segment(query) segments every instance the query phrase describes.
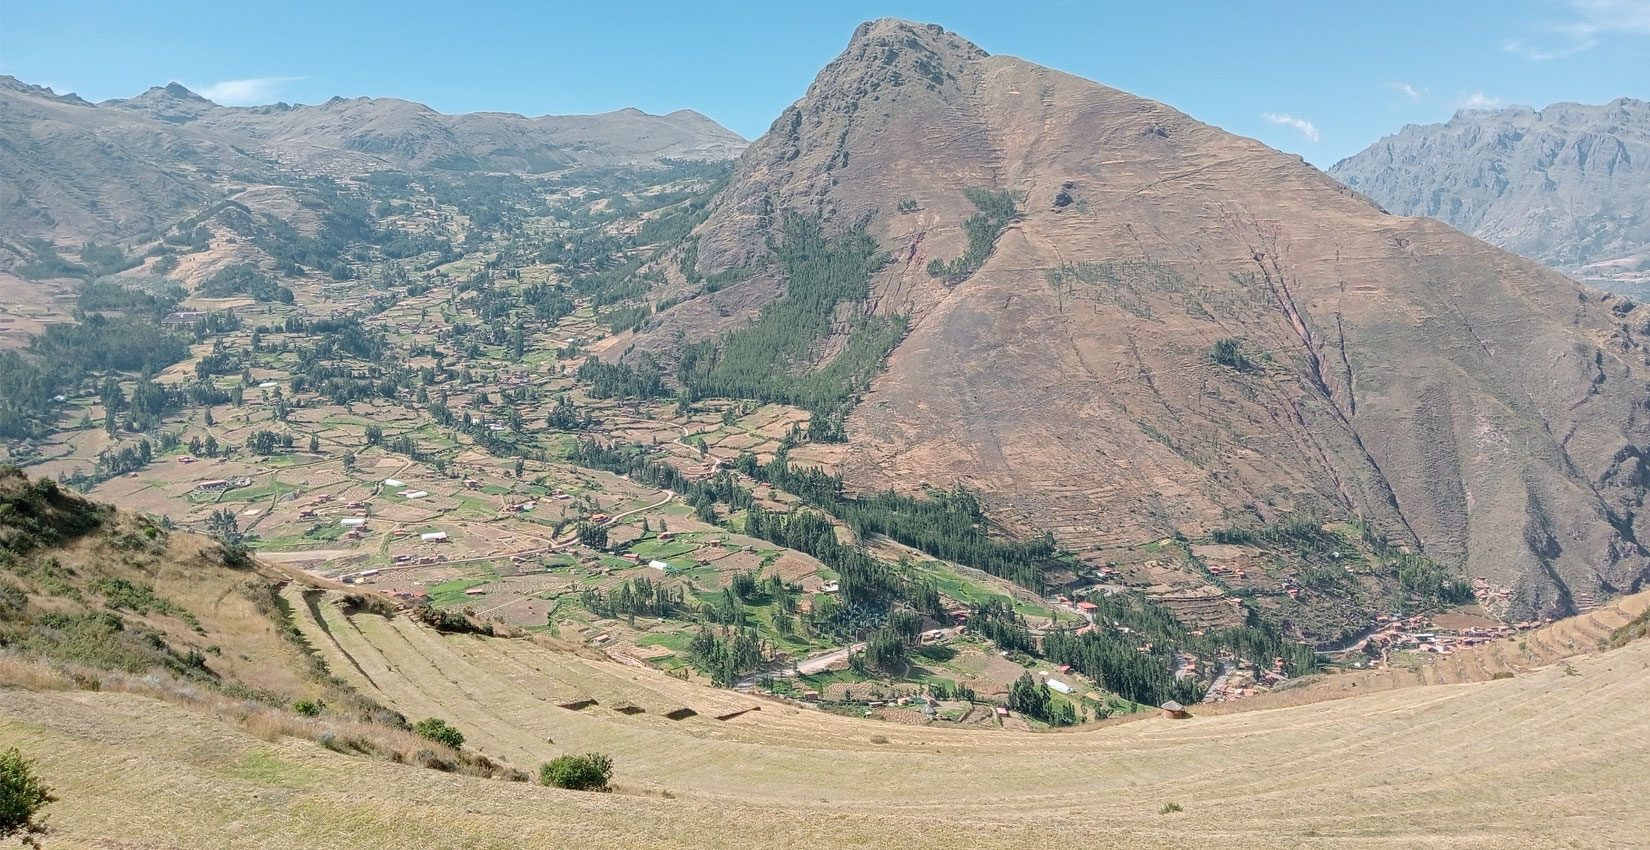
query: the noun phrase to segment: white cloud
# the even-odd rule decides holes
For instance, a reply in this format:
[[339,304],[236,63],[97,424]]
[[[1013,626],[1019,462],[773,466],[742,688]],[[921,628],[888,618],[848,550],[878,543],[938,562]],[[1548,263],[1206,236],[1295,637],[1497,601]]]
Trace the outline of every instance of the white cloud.
[[1457,107],[1465,109],[1494,109],[1499,108],[1505,104],[1500,98],[1492,97],[1480,92],[1463,93],[1457,101]]
[[304,79],[303,77],[281,76],[271,76],[247,79],[222,81],[199,88],[198,93],[210,100],[223,105],[234,106],[260,105],[275,102],[278,94],[288,83]]
[[1564,0],[1570,14],[1565,20],[1546,22],[1542,28],[1548,33],[1547,44],[1531,44],[1521,40],[1510,40],[1502,44],[1503,50],[1533,61],[1545,61],[1569,56],[1591,49],[1599,44],[1603,36],[1614,34],[1643,36],[1650,35],[1650,0]]
[[1295,117],[1286,113],[1265,113],[1261,116],[1267,121],[1276,124],[1292,127],[1300,132],[1309,142],[1318,143],[1321,138],[1321,134],[1314,124],[1304,119]]
[[1412,101],[1420,101],[1425,94],[1425,90],[1419,90],[1407,83],[1400,81],[1395,81],[1388,84],[1388,87],[1400,93]]

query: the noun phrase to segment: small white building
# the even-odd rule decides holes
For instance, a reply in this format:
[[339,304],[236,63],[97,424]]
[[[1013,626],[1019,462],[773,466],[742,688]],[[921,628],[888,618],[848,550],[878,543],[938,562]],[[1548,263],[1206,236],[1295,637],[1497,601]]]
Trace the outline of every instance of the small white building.
[[1067,684],[1051,678],[1046,682],[1050,688],[1063,694],[1071,694],[1073,689]]
[[447,540],[448,536],[446,532],[437,531],[437,532],[422,533],[420,536],[421,542],[441,542]]
[[419,490],[409,490],[401,493],[402,496],[410,500],[423,498],[429,495],[427,491]]
[[345,518],[340,520],[340,525],[344,527],[353,528],[363,527],[367,524],[367,520],[363,518],[355,518]]
[[660,560],[650,560],[648,566],[651,568],[662,571],[667,571],[669,567],[668,563]]
[[405,482],[392,478],[386,478],[383,483],[388,487],[401,487],[405,486]]

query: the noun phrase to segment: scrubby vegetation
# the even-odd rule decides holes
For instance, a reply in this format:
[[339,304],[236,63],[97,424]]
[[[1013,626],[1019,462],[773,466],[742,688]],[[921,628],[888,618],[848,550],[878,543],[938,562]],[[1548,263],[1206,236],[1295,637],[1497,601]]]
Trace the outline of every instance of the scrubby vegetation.
[[412,727],[414,732],[420,736],[452,748],[456,750],[461,748],[465,741],[465,737],[460,731],[448,724],[445,720],[431,717],[419,721]]
[[1247,372],[1252,371],[1257,367],[1244,351],[1240,342],[1232,338],[1224,338],[1217,341],[1210,351],[1210,358],[1213,362],[1239,372]]
[[18,838],[27,846],[39,847],[39,838],[48,832],[43,809],[57,799],[36,772],[36,762],[23,756],[16,747],[0,752],[0,840]]
[[927,271],[931,276],[944,279],[949,283],[958,283],[973,275],[988,259],[1002,230],[1021,215],[1016,198],[1012,192],[998,192],[972,187],[964,190],[964,195],[980,210],[964,222],[969,244],[963,255],[948,261],[936,258],[928,262]]
[[610,790],[613,765],[610,757],[601,753],[589,753],[581,755],[564,755],[542,765],[539,774],[540,781],[543,785],[570,790],[605,792]]

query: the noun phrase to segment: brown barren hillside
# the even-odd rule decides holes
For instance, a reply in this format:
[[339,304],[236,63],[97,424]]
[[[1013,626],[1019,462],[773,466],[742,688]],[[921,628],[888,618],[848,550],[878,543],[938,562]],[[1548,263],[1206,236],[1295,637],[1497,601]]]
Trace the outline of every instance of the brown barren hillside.
[[[847,423],[850,448],[839,460],[852,486],[908,490],[961,483],[979,491],[995,516],[1025,534],[1047,529],[1085,558],[1167,536],[1258,525],[1301,513],[1361,519],[1396,543],[1416,547],[1460,572],[1515,588],[1513,614],[1573,612],[1572,596],[1637,588],[1650,567],[1644,548],[1646,349],[1647,312],[1430,220],[1391,216],[1299,159],[1194,120],[1164,105],[1007,56],[991,56],[941,27],[884,19],[859,27],[846,49],[747,152],[698,233],[697,272],[753,268],[745,282],[688,301],[663,314],[641,346],[666,351],[678,332],[701,339],[754,316],[785,284],[763,254],[787,215],[817,216],[836,234],[861,225],[893,259],[873,277],[869,309],[909,317],[910,330]],[[974,273],[934,277],[927,266],[965,255],[970,188],[1013,193],[1020,211]]]

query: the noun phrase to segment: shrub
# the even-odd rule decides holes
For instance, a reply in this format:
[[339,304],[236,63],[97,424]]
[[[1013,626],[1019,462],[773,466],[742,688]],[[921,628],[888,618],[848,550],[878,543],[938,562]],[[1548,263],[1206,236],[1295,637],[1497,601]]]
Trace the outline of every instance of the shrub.
[[455,728],[451,726],[444,720],[432,717],[420,721],[413,727],[413,731],[422,737],[448,746],[457,749],[463,746],[465,736]]
[[542,765],[539,774],[542,785],[572,790],[597,791],[609,791],[612,772],[611,758],[602,753],[589,753],[582,755],[564,755]]
[[34,838],[48,831],[39,811],[55,800],[49,789],[34,772],[34,761],[25,758],[15,747],[0,753],[0,840],[20,836],[26,846],[38,846]]
[[1178,813],[1183,811],[1182,806],[1176,802],[1167,802],[1160,811],[1160,814]]
[[413,758],[413,763],[421,767],[447,772],[455,772],[458,766],[456,762],[442,757],[431,750],[425,749],[417,752]]
[[1502,680],[1514,678],[1514,674],[1509,671],[1499,671],[1492,674],[1491,680]]
[[1254,364],[1243,351],[1239,341],[1232,338],[1224,338],[1216,342],[1210,352],[1210,358],[1216,363],[1241,372],[1247,372],[1254,369]]
[[307,717],[313,717],[317,716],[321,713],[322,707],[321,703],[314,700],[302,699],[297,701],[293,705],[293,709],[297,714]]

